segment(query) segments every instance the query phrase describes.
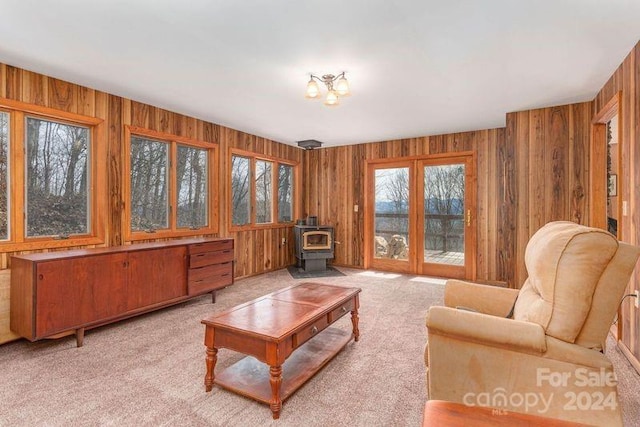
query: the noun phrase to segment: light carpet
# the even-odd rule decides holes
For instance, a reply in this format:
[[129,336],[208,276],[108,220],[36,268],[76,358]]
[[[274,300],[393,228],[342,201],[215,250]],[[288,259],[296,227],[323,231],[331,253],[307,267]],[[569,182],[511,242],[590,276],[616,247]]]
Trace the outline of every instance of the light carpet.
[[[210,296],[204,296],[176,306],[86,332],[85,347],[76,348],[74,337],[30,343],[24,340],[0,346],[0,426],[393,426],[419,426],[426,395],[423,352],[426,339],[425,318],[429,305],[442,304],[443,288],[441,280],[397,274],[345,269],[343,277],[295,280],[284,270],[237,281],[234,285],[217,293],[217,303],[211,304]],[[203,317],[303,280],[361,287],[360,341],[350,343],[325,367],[284,403],[280,419],[273,420],[268,406],[215,387],[211,393],[205,393],[203,381],[205,370],[204,326],[200,322]],[[628,426],[638,419],[640,404],[638,376],[614,346],[610,344],[608,352],[614,361],[620,380],[620,393]],[[216,370],[225,368],[241,358],[238,353],[220,349]],[[351,328],[348,315],[336,324],[345,329]]]

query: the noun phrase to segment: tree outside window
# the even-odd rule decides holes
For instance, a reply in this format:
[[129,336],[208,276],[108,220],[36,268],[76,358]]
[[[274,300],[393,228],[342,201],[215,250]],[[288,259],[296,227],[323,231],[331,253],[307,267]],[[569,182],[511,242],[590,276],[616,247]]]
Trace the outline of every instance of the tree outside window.
[[272,222],[271,214],[272,210],[272,188],[273,166],[272,162],[257,160],[256,163],[256,180],[255,184],[256,192],[256,223],[263,224]]
[[8,199],[9,195],[8,191],[9,185],[9,163],[8,159],[9,149],[9,114],[5,112],[0,112],[0,240],[6,240],[9,236],[9,224]]
[[89,233],[90,226],[89,209],[89,195],[87,190],[88,164],[90,141],[90,133],[88,128],[75,126],[27,116],[26,121],[26,221],[25,228],[27,237],[53,236],[64,236]]
[[155,238],[194,235],[216,232],[217,218],[216,211],[212,203],[216,199],[215,192],[216,186],[211,168],[215,160],[215,145],[191,139],[139,128],[126,127],[129,144],[129,161],[126,167],[129,181],[128,204],[129,236],[130,240],[143,240],[149,238],[148,233],[153,233]]
[[208,193],[207,189],[208,179],[208,165],[207,150],[179,144],[177,154],[177,194],[178,198],[177,215],[177,226],[180,228],[188,227],[186,228],[196,229],[208,226]]
[[231,156],[231,187],[230,214],[232,226],[264,225],[278,223],[292,223],[295,210],[293,194],[295,177],[295,165],[282,162],[277,159],[267,159],[255,157],[250,153],[242,151],[242,155],[234,152]]
[[293,218],[293,166],[289,165],[280,164],[278,168],[278,222],[291,222]]
[[233,155],[232,159],[231,175],[232,219],[232,225],[244,225],[250,223],[250,159],[240,156]]
[[167,177],[168,167],[168,147],[166,143],[132,135],[130,147],[130,179],[131,231],[151,231],[168,228],[168,181]]

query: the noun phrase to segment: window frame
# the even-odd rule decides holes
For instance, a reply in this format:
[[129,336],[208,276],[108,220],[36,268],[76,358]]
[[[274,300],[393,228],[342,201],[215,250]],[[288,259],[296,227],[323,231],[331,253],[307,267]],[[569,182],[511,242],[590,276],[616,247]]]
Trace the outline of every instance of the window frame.
[[[228,230],[231,232],[260,229],[269,229],[286,227],[295,225],[295,218],[299,217],[301,207],[299,202],[300,182],[300,169],[299,162],[257,153],[235,148],[229,148],[228,153],[228,170],[226,174],[226,186],[227,190],[226,194],[227,206]],[[232,156],[239,156],[249,159],[249,172],[250,194],[249,198],[250,206],[250,216],[248,224],[238,225],[233,224],[232,181]],[[255,174],[257,161],[263,161],[272,162],[271,215],[272,221],[268,223],[256,223],[256,185]],[[291,221],[285,222],[279,222],[278,201],[278,194],[279,188],[278,181],[279,165],[286,165],[293,168],[293,186],[291,199],[293,205],[291,210],[292,216]]]
[[[216,176],[219,167],[218,158],[218,144],[151,130],[144,128],[126,125],[124,131],[124,140],[122,156],[123,172],[123,189],[124,209],[122,217],[122,228],[125,241],[153,240],[157,239],[205,235],[218,233],[218,188]],[[146,231],[131,230],[131,185],[130,181],[131,171],[131,164],[130,153],[132,135],[168,144],[168,189],[167,198],[169,206],[167,222],[169,227],[165,229],[158,229],[152,232]],[[183,145],[206,150],[208,163],[207,180],[208,202],[207,206],[208,214],[208,226],[195,229],[181,227],[177,227],[177,177],[176,173],[178,145]]]
[[[105,139],[105,128],[103,119],[12,100],[0,98],[0,110],[9,114],[8,177],[8,239],[0,242],[0,250],[6,252],[105,244],[105,220],[107,201],[106,196],[97,192],[97,188],[106,188],[106,173],[105,160],[107,156],[106,144],[102,143]],[[26,121],[27,117],[35,118],[72,126],[88,128],[90,140],[88,145],[89,155],[88,164],[89,168],[87,190],[90,199],[87,208],[89,219],[88,233],[67,236],[48,236],[26,237],[26,224]]]

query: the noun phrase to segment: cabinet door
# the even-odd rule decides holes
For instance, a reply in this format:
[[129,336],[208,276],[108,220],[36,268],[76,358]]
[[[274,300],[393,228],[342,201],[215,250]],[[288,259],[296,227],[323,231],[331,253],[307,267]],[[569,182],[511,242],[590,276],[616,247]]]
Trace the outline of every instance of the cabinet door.
[[132,310],[172,300],[186,295],[186,246],[143,250],[129,252],[129,280],[127,288],[127,309]]
[[118,315],[125,308],[126,254],[120,253],[42,262],[38,263],[36,269],[36,337],[43,337],[67,330],[74,329],[100,320]]

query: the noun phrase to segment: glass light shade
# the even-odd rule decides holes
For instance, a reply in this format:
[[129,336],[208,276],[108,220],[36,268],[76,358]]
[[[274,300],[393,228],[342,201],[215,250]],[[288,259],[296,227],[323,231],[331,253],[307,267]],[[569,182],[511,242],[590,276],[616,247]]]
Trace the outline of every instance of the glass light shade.
[[350,93],[349,84],[347,80],[343,75],[336,83],[336,91],[339,96],[346,96],[350,95]]
[[320,89],[316,81],[311,78],[307,85],[305,96],[307,98],[318,98],[320,94]]
[[338,96],[336,92],[337,91],[332,90],[327,93],[327,96],[324,103],[324,104],[328,106],[336,106],[339,104],[338,100]]

